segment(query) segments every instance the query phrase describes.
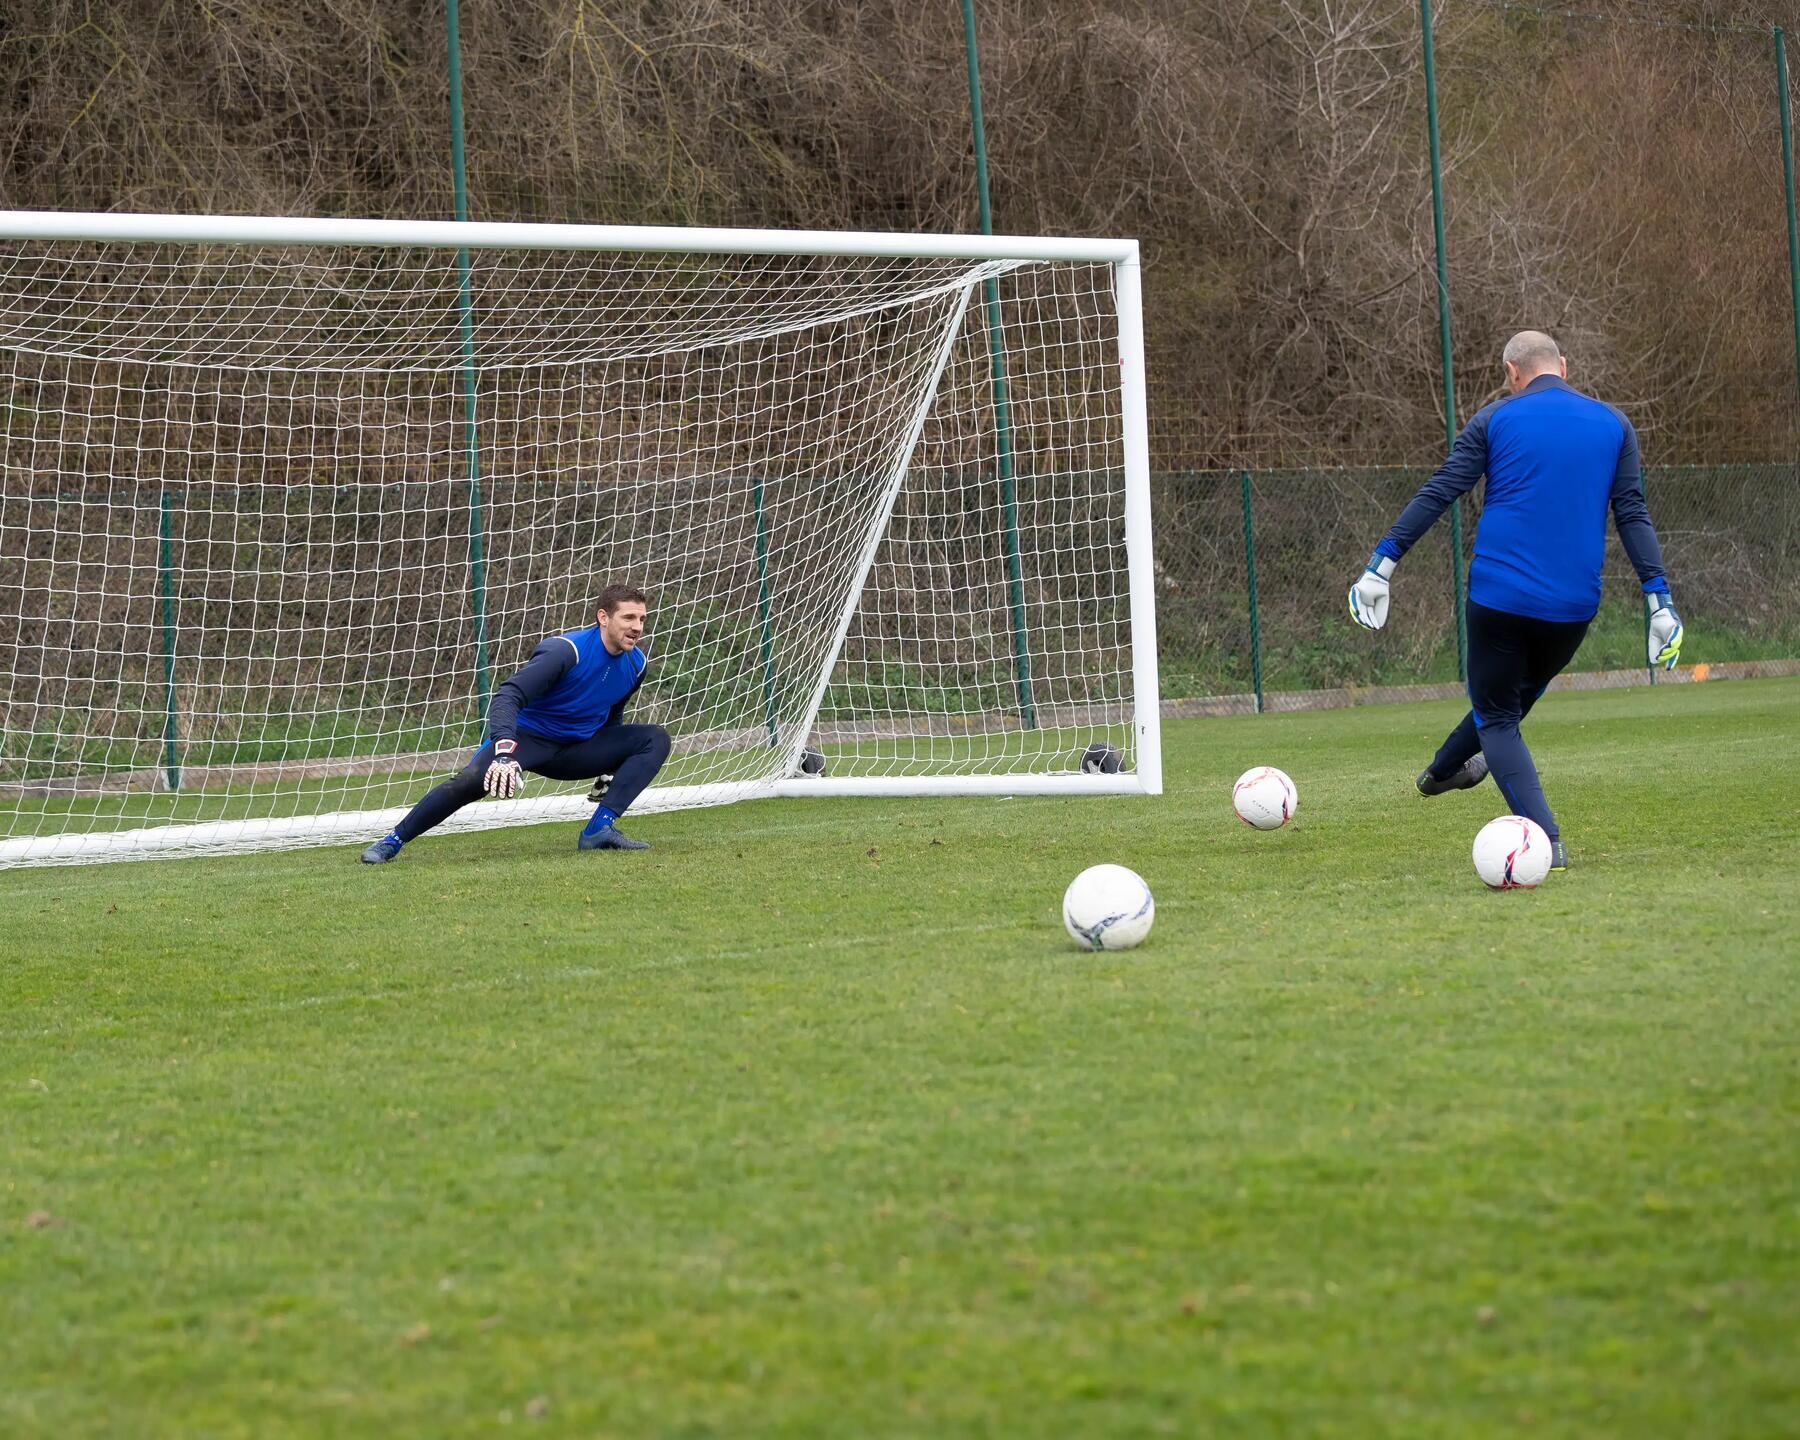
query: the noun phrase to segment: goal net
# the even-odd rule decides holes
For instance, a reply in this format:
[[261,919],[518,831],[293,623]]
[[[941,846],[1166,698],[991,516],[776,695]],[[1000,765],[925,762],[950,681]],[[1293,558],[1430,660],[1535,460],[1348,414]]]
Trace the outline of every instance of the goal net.
[[[611,580],[648,590],[650,669],[628,718],[669,726],[675,754],[637,812],[776,795],[1094,792],[1161,789],[1136,243],[553,226],[63,215],[0,212],[0,866],[351,841],[380,834],[481,742],[490,695],[545,635],[593,624],[593,596]],[[536,780],[524,798],[468,806],[446,830],[585,816],[584,787]],[[1095,746],[1117,753],[1117,773],[1083,768]]]

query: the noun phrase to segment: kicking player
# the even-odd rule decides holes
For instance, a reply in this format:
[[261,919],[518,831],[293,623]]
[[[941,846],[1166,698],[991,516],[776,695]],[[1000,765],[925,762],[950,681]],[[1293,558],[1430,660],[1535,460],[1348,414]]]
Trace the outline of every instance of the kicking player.
[[1636,431],[1621,412],[1568,386],[1566,360],[1550,335],[1524,330],[1508,340],[1502,356],[1510,396],[1479,409],[1456,439],[1448,458],[1403,511],[1348,594],[1355,623],[1379,631],[1387,618],[1391,577],[1397,563],[1454,500],[1472,489],[1485,471],[1487,482],[1469,575],[1467,614],[1469,711],[1415,782],[1425,796],[1475,786],[1491,772],[1511,812],[1535,820],[1552,840],[1553,870],[1568,869],[1567,852],[1519,726],[1552,679],[1571,660],[1599,606],[1607,507],[1650,607],[1648,663],[1673,668],[1679,656],[1684,631],[1672,603],[1659,544],[1644,498]]
[[539,643],[526,665],[499,686],[490,704],[488,737],[459,774],[433,788],[390,833],[361,852],[362,863],[379,864],[394,860],[404,845],[484,794],[504,799],[522,793],[524,770],[563,781],[611,775],[603,800],[579,836],[579,850],[644,850],[648,844],[621,834],[616,822],[664,765],[672,747],[668,730],[657,724],[621,724],[625,705],[643,682],[648,660],[638,646],[644,632],[647,596],[637,587],[614,584],[599,592],[596,625],[549,637]]

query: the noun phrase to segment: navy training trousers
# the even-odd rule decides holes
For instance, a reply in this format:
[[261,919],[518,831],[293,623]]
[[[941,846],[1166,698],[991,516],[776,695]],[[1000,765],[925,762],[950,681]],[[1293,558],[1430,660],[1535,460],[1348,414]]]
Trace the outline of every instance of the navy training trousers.
[[1591,622],[1560,622],[1543,620],[1485,607],[1471,600],[1467,604],[1468,644],[1468,691],[1472,709],[1446,739],[1429,767],[1432,775],[1442,780],[1455,772],[1479,750],[1486,756],[1492,774],[1511,812],[1535,820],[1553,840],[1559,837],[1559,828],[1544,795],[1534,761],[1520,733],[1520,725],[1550,682],[1572,660]]
[[[670,754],[671,742],[667,729],[655,724],[621,724],[601,729],[586,740],[565,742],[519,730],[514,758],[529,772],[561,781],[590,780],[607,773],[613,776],[604,804],[621,816],[660,770]],[[403,842],[411,841],[483,795],[483,777],[495,754],[491,737],[476,751],[462,770],[426,794],[394,829]]]

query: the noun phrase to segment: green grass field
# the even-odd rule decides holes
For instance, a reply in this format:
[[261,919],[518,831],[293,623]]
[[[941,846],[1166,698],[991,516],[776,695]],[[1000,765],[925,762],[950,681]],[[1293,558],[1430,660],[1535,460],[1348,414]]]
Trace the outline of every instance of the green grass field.
[[[1469,866],[1472,833],[1498,809],[1492,788],[1425,801],[1410,780],[1456,712],[1448,703],[1178,723],[1165,732],[1170,792],[1159,799],[768,802],[640,820],[648,856],[578,855],[565,826],[426,839],[379,871],[345,849],[0,874],[0,1436],[613,1436],[1773,1436],[1800,1433],[1800,681],[1762,681],[1550,696],[1527,727],[1579,867],[1534,893],[1486,893]],[[1158,926],[1144,949],[1120,956],[1080,954],[1060,932],[1058,897],[1077,869],[1105,858],[1137,867],[1157,892]],[[1286,767],[1302,795],[1297,823],[1264,836],[1230,816],[1229,782],[1258,761]]]

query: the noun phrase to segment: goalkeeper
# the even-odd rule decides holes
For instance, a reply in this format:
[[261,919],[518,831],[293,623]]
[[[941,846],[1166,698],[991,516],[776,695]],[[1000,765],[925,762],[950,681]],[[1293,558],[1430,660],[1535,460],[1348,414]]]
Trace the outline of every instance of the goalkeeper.
[[1572,659],[1599,607],[1607,509],[1640,580],[1649,613],[1648,663],[1673,668],[1684,636],[1669,593],[1660,546],[1645,504],[1636,431],[1621,412],[1568,386],[1566,361],[1550,335],[1526,330],[1509,339],[1502,354],[1509,395],[1478,410],[1455,441],[1449,456],[1398,517],[1348,594],[1355,623],[1379,631],[1388,616],[1390,578],[1398,561],[1451,504],[1486,474],[1487,482],[1469,575],[1467,671],[1471,707],[1416,782],[1426,796],[1474,786],[1491,772],[1510,810],[1538,822],[1552,841],[1553,869],[1568,869],[1567,853],[1519,725],[1550,682]]
[[639,646],[645,627],[647,596],[639,588],[614,583],[599,592],[596,625],[548,637],[537,646],[527,664],[498,687],[489,710],[488,736],[460,773],[433,788],[390,833],[361,852],[363,863],[380,864],[395,859],[404,845],[485,794],[507,799],[523,792],[525,771],[564,781],[611,775],[603,800],[579,836],[579,850],[644,850],[649,845],[620,833],[616,822],[667,761],[671,744],[667,729],[657,724],[621,724],[625,704],[642,684],[648,661]]

